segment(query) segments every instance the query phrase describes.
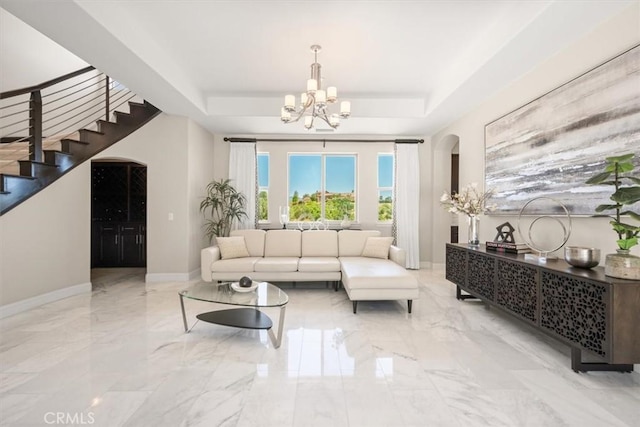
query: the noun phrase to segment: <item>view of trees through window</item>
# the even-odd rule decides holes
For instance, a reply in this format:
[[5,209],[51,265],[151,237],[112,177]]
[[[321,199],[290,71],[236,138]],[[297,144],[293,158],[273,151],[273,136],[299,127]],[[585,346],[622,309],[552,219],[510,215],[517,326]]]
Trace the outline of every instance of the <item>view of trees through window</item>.
[[345,216],[350,220],[356,220],[356,155],[320,154],[290,154],[289,159],[289,197],[290,217],[291,221],[312,221],[322,218],[329,220],[342,220]]
[[378,221],[385,222],[391,221],[393,218],[393,189],[394,167],[394,156],[391,154],[378,154]]
[[269,154],[263,153],[258,153],[257,158],[258,189],[258,221],[268,221],[268,201],[269,179]]

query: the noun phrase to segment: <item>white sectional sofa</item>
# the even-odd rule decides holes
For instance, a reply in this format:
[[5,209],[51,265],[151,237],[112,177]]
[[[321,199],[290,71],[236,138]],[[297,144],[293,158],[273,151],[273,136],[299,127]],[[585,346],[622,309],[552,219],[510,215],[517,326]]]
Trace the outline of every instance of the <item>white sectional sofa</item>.
[[[231,233],[230,239],[221,239],[218,245],[203,249],[201,255],[201,267],[202,279],[206,281],[237,281],[244,275],[258,281],[290,281],[294,282],[327,281],[342,283],[353,305],[354,314],[357,309],[357,302],[364,300],[407,300],[410,314],[412,300],[418,298],[418,281],[405,267],[405,253],[403,249],[390,245],[390,238],[380,238],[380,232],[375,230],[345,230],[338,232],[334,230],[311,230],[302,232],[298,230],[236,230]],[[243,241],[245,247],[239,247]]]

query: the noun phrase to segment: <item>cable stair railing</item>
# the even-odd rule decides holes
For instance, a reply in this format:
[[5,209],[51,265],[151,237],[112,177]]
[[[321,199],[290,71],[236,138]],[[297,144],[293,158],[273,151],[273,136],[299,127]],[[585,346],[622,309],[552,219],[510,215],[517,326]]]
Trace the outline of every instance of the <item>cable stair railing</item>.
[[157,115],[160,111],[108,76],[90,66],[36,86],[0,93],[0,216],[45,187],[76,166],[131,133]]

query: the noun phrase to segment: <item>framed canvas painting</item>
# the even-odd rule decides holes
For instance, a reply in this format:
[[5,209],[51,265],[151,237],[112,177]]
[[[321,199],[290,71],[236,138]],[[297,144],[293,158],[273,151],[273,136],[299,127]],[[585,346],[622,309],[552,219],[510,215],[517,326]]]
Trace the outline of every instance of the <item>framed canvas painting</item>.
[[610,186],[587,186],[585,181],[602,170],[606,157],[630,153],[636,153],[635,163],[640,165],[640,44],[597,67],[496,120],[485,126],[485,174],[486,188],[496,191],[490,202],[498,206],[493,214],[518,214],[527,201],[539,197],[551,198],[532,205],[532,210],[527,207],[527,214],[550,215],[565,213],[555,200],[564,204],[572,215],[593,215],[597,205],[609,202]]

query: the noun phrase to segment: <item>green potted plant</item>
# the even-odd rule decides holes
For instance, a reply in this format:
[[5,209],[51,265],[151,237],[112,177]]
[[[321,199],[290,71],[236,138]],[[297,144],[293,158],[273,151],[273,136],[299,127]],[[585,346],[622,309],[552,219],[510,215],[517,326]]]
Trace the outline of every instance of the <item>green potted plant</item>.
[[248,217],[245,210],[246,198],[243,194],[238,192],[230,183],[231,179],[222,179],[218,181],[213,181],[208,184],[206,190],[206,195],[200,204],[200,210],[205,217],[205,232],[210,242],[216,237],[224,237],[229,235],[233,221]]
[[[634,153],[624,155],[605,158],[605,170],[585,182],[590,185],[609,185],[615,187],[609,199],[614,203],[603,204],[596,207],[597,216],[611,218],[610,223],[617,236],[618,254],[608,254],[605,263],[605,274],[615,277],[634,279],[640,279],[640,258],[629,254],[630,249],[638,244],[638,237],[640,233],[640,226],[629,223],[625,216],[636,221],[640,221],[640,215],[629,208],[640,200],[640,178],[632,175],[635,168],[633,161]],[[606,211],[613,211],[613,214],[600,214]]]

